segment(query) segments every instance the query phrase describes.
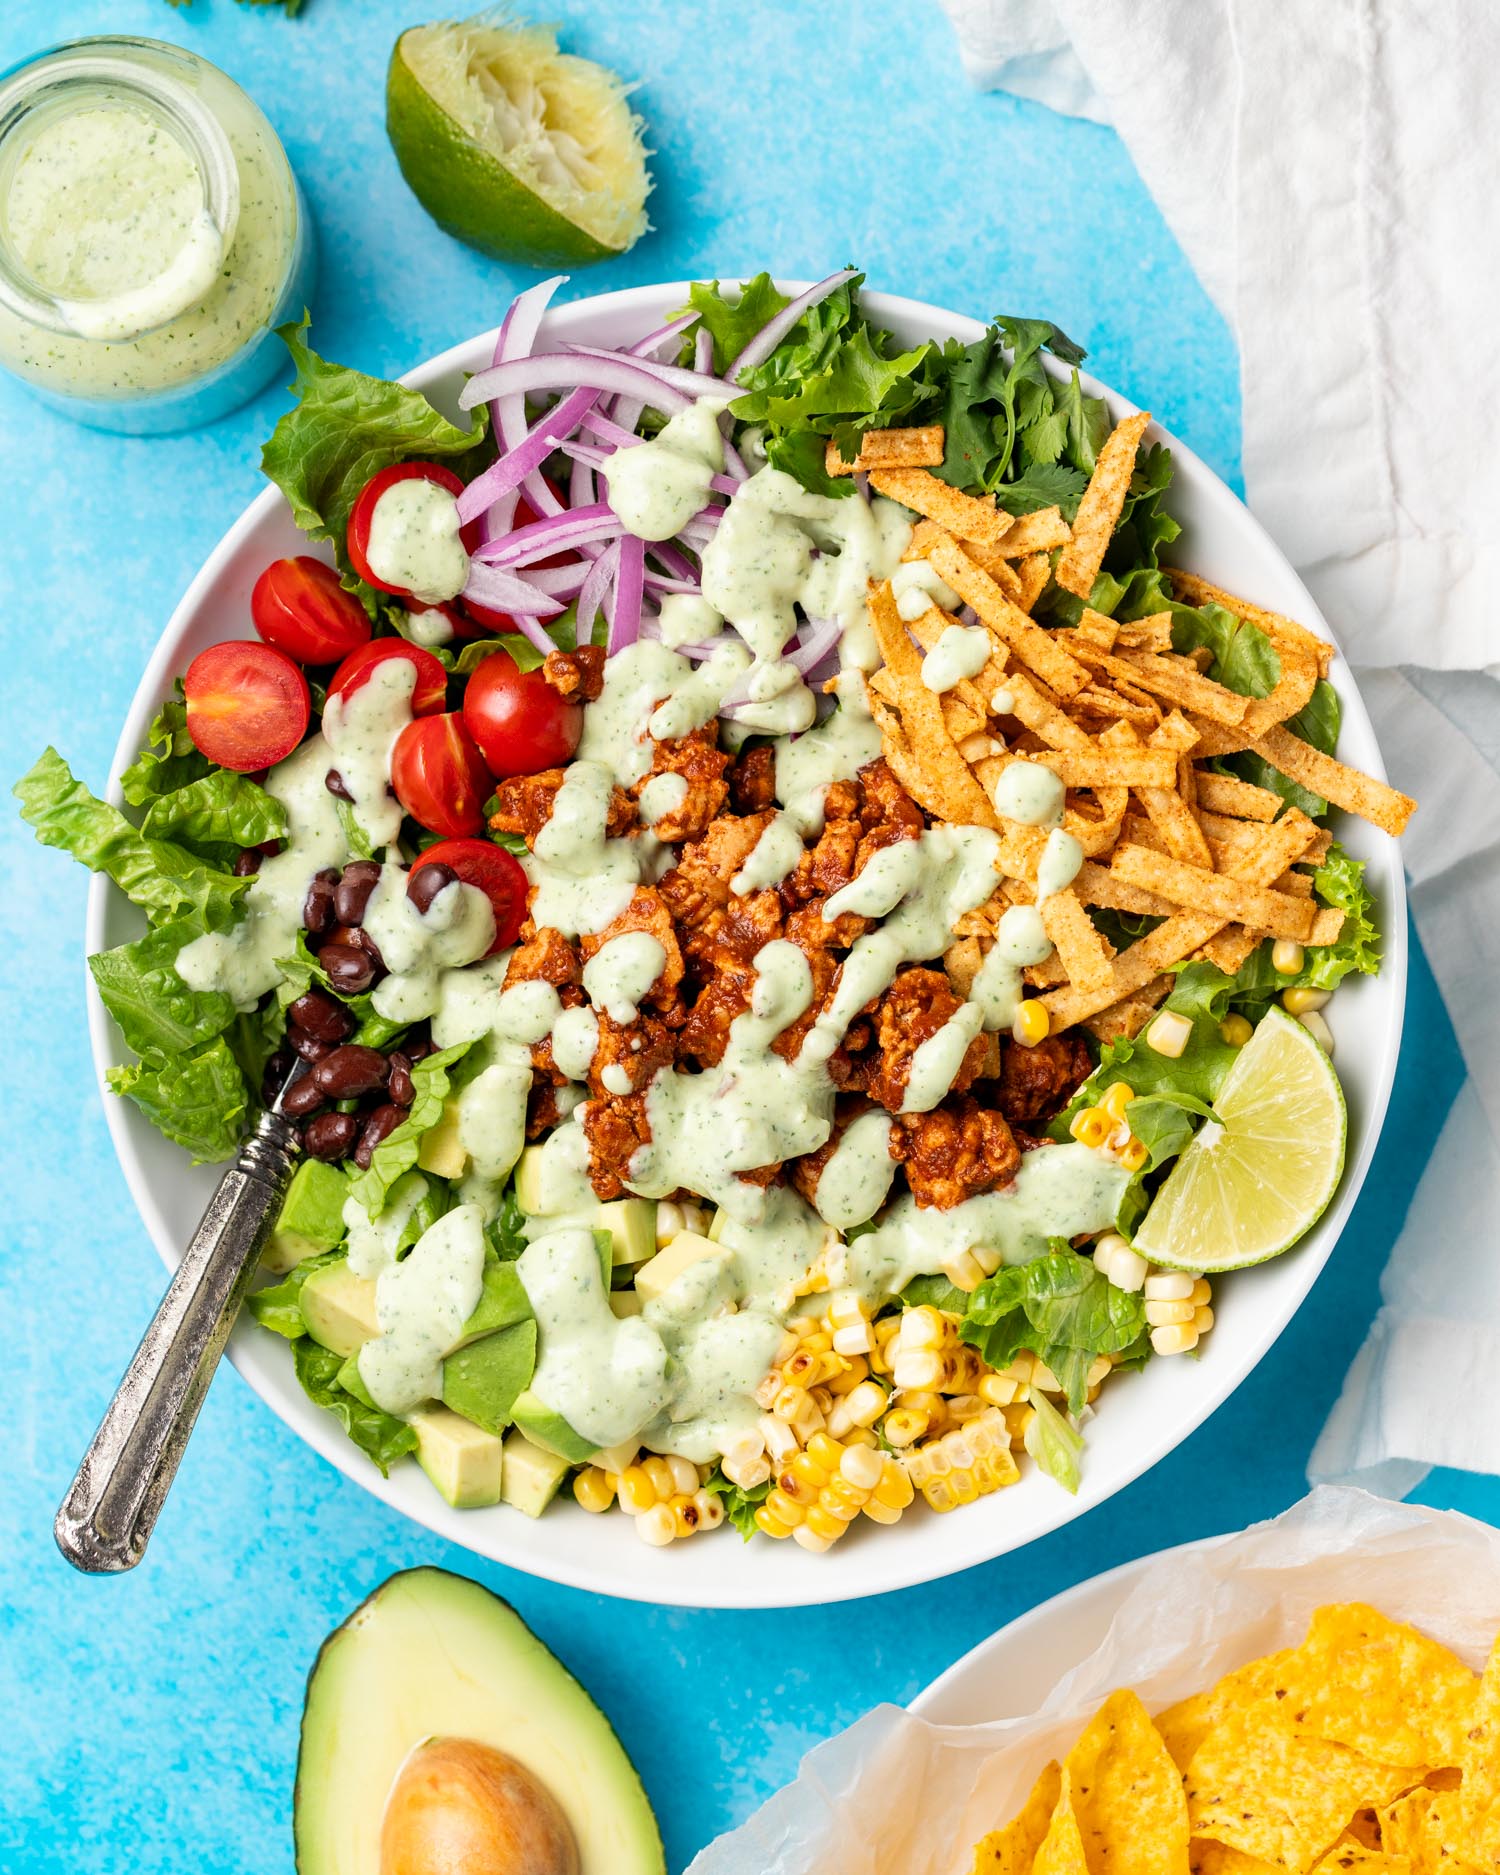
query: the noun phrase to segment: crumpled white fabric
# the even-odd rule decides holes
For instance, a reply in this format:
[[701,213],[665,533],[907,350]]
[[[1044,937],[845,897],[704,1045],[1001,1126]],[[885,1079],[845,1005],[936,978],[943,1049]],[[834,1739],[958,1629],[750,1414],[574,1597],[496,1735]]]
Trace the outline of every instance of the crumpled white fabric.
[[1410,1490],[1432,1463],[1500,1472],[1500,1415],[1488,1377],[1500,1369],[1500,982],[1500,447],[1496,441],[1495,309],[1500,305],[1500,190],[1494,185],[1500,9],[1476,5],[1413,5],[1397,0],[943,0],[971,79],[1114,126],[1240,346],[1246,498],[1303,576],[1353,661],[1395,784],[1422,802],[1403,840],[1415,918],[1470,1071],[1384,1275],[1382,1309],[1313,1455],[1309,1474]]

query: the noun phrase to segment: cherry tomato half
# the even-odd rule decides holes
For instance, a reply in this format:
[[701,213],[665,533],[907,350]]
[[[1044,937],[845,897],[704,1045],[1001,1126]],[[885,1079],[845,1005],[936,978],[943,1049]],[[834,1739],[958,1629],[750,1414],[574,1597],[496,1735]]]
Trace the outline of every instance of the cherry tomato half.
[[284,652],[254,640],[231,640],[209,647],[193,660],[184,676],[187,728],[196,747],[212,761],[237,772],[250,773],[273,766],[291,753],[301,742],[310,718],[310,692],[302,671]]
[[361,686],[379,664],[390,658],[404,658],[415,666],[417,672],[412,702],[413,716],[424,717],[443,711],[446,701],[447,672],[432,652],[398,637],[369,640],[342,661],[329,684],[329,696],[345,695]]
[[418,718],[403,728],[394,745],[391,769],[392,786],[404,810],[428,830],[446,837],[474,835],[483,830],[483,805],[495,785],[460,715],[455,713]]
[[349,558],[359,576],[377,589],[406,597],[412,597],[408,589],[381,580],[371,569],[367,555],[372,521],[376,504],[388,489],[404,480],[419,479],[435,483],[457,497],[465,485],[454,472],[440,464],[426,461],[410,461],[391,465],[377,472],[363,488],[355,503],[349,519],[346,541]]
[[360,601],[340,585],[337,573],[323,563],[307,555],[276,560],[262,572],[251,593],[251,617],[260,638],[303,665],[324,665],[340,660],[371,638],[371,623]]
[[[463,599],[461,603],[464,611],[474,624],[496,633],[515,632],[519,629],[513,615]],[[517,497],[512,526],[514,531],[541,518],[524,496]],[[461,529],[461,539],[471,555],[481,543],[480,524],[477,519]],[[569,555],[561,553],[536,562],[537,567],[550,567],[564,564]],[[559,502],[565,501],[562,494],[550,478],[544,478]]]
[[447,865],[461,881],[487,893],[495,916],[496,936],[488,954],[493,955],[513,944],[525,919],[529,883],[520,862],[505,849],[478,838],[443,839],[424,851],[414,864],[408,876],[408,893],[421,868],[436,863]]
[[522,673],[508,652],[498,649],[483,658],[469,679],[463,702],[464,720],[490,771],[498,778],[534,773],[570,760],[582,736],[582,705],[567,698],[546,681],[540,668]]

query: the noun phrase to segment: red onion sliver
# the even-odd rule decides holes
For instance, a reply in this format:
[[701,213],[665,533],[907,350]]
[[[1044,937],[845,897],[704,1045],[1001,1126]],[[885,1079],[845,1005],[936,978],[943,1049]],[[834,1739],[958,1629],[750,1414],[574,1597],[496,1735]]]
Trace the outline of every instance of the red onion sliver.
[[[660,383],[674,387],[690,397],[712,396],[733,398],[740,393],[735,385],[715,376],[643,358],[637,362],[637,368],[647,372]],[[620,354],[588,346],[572,345],[568,349],[572,356],[597,362],[619,360]]]
[[[650,365],[614,353],[576,351],[509,360],[469,379],[460,396],[460,406],[466,409],[490,397],[498,397],[504,405],[523,400],[525,393],[592,388],[638,399],[670,415],[688,406],[692,396],[660,375],[666,368]],[[521,434],[504,437],[510,448],[521,442]],[[681,374],[697,385],[703,383],[690,373]]]
[[575,642],[582,644],[590,642],[593,625],[605,595],[614,577],[619,554],[619,540],[612,541],[592,566],[580,592],[577,604],[575,631]]
[[633,446],[642,440],[638,435],[606,417],[597,409],[592,409],[586,414],[580,426],[607,443],[613,444],[616,448]]
[[548,594],[514,574],[474,560],[462,595],[485,607],[518,615],[555,616],[565,609],[563,601]]
[[461,524],[473,520],[510,488],[520,486],[531,472],[536,471],[562,440],[571,437],[589,406],[595,401],[598,392],[582,389],[573,392],[541,417],[516,447],[508,451],[470,483],[458,497],[458,511]]
[[700,315],[695,312],[689,312],[659,328],[627,348],[630,356],[645,357],[661,345],[692,327],[699,319]]
[[502,540],[485,544],[476,551],[475,559],[497,567],[522,565],[566,548],[580,547],[586,542],[619,534],[621,526],[617,516],[604,504],[596,504],[588,508],[572,510],[534,522],[514,531]]
[[625,534],[619,540],[617,567],[606,652],[607,656],[613,656],[635,642],[640,634],[643,584],[644,542],[637,536]]
[[700,326],[695,336],[694,357],[693,369],[700,374],[706,375],[712,372],[713,354],[713,338],[711,332],[705,327]]
[[695,591],[699,584],[698,572],[687,557],[667,542],[651,542],[646,544],[648,557],[653,558],[672,576],[687,583]]
[[844,269],[828,277],[794,299],[755,335],[726,369],[724,376],[733,383],[737,383],[742,373],[764,362],[809,309],[814,306],[855,275],[855,269]]
[[785,654],[802,676],[819,663],[838,642],[843,628],[840,619],[810,621],[803,629],[799,641]]

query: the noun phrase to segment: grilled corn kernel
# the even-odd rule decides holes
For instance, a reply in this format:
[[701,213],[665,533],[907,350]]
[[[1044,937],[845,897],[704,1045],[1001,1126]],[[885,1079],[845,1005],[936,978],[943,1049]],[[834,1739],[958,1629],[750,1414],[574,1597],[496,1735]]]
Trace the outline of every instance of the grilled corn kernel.
[[1134,1090],[1125,1081],[1116,1081],[1106,1089],[1099,1103],[1100,1109],[1109,1114],[1117,1123],[1125,1118],[1125,1108],[1135,1097]]
[[830,1542],[835,1542],[844,1532],[845,1520],[835,1515],[820,1504],[810,1509],[805,1520],[806,1527],[815,1534],[826,1539]]
[[926,1304],[906,1310],[899,1319],[900,1350],[908,1352],[923,1350],[942,1350],[951,1342],[953,1331],[949,1318],[941,1311]]
[[691,1495],[697,1491],[701,1482],[697,1467],[685,1458],[678,1456],[669,1456],[665,1461],[672,1475],[673,1485],[672,1495]]
[[807,1443],[807,1455],[828,1474],[836,1472],[840,1463],[843,1449],[838,1442],[822,1431],[811,1437]]
[[680,1206],[683,1219],[683,1229],[701,1235],[708,1229],[709,1219],[704,1208],[696,1203],[686,1202]]
[[1138,1292],[1143,1288],[1150,1265],[1117,1232],[1107,1232],[1098,1239],[1094,1246],[1093,1258],[1095,1266],[1112,1286],[1124,1292]]
[[600,1513],[609,1509],[615,1497],[616,1481],[597,1467],[589,1466],[576,1473],[573,1480],[573,1492],[576,1500],[582,1508],[593,1513]]
[[788,1422],[772,1414],[764,1414],[757,1420],[756,1425],[773,1463],[778,1463],[798,1449],[799,1441],[795,1432]]
[[873,1450],[878,1448],[879,1442],[875,1431],[868,1427],[855,1426],[848,1434],[844,1442],[846,1449],[863,1447]]
[[817,1351],[809,1349],[804,1342],[784,1363],[780,1369],[783,1386],[805,1390],[815,1384],[819,1376],[821,1357]]
[[694,1495],[680,1494],[671,1498],[669,1507],[673,1515],[675,1532],[679,1539],[691,1536],[697,1532],[701,1523],[701,1515]]
[[720,1463],[726,1479],[746,1492],[754,1489],[771,1477],[771,1464],[763,1449],[743,1458],[726,1456]]
[[764,1503],[757,1508],[754,1517],[756,1527],[764,1534],[776,1540],[783,1540],[791,1535],[794,1526],[781,1519]]
[[785,1481],[789,1478],[797,1480],[799,1485],[811,1489],[814,1495],[828,1479],[833,1468],[816,1458],[810,1450],[797,1453],[789,1462],[781,1474],[782,1489],[788,1489],[789,1495],[798,1496]]
[[943,1384],[947,1371],[947,1365],[944,1355],[933,1349],[907,1351],[904,1343],[898,1344],[893,1369],[893,1376],[897,1389],[904,1391],[937,1389]]
[[1034,1047],[1046,1038],[1049,1032],[1050,1022],[1048,1011],[1040,1002],[1033,999],[1026,999],[1019,1004],[1012,1025],[1012,1037],[1020,1045],[1027,1048]]
[[1192,1033],[1191,1018],[1171,1010],[1164,1010],[1153,1019],[1145,1033],[1146,1043],[1157,1053],[1168,1058],[1180,1058]]
[[795,1526],[790,1533],[794,1541],[801,1547],[813,1553],[825,1553],[837,1538],[826,1536],[809,1528],[806,1524]]
[[857,1488],[867,1492],[872,1491],[880,1481],[884,1470],[884,1458],[876,1451],[861,1447],[851,1447],[845,1449],[840,1462],[840,1475]]
[[1245,1016],[1235,1013],[1224,1018],[1219,1027],[1220,1038],[1227,1045],[1238,1048],[1243,1046],[1250,1038],[1253,1033],[1253,1027]]
[[1273,944],[1271,960],[1275,972],[1285,975],[1294,975],[1302,970],[1305,960],[1304,946],[1295,941],[1281,938]]
[[990,1405],[1001,1407],[1012,1404],[1016,1399],[1020,1390],[1016,1381],[998,1373],[985,1374],[979,1383],[978,1390],[979,1397]]
[[1151,1331],[1152,1347],[1156,1354],[1166,1356],[1192,1351],[1198,1342],[1198,1332],[1193,1322],[1189,1321],[1153,1327]]
[[682,1207],[670,1200],[657,1203],[655,1219],[655,1242],[658,1249],[662,1249],[686,1228]]
[[947,1376],[947,1390],[953,1394],[973,1393],[986,1370],[985,1363],[975,1348],[965,1345],[953,1349]]
[[872,1495],[866,1502],[862,1508],[864,1515],[877,1524],[888,1525],[898,1523],[903,1512],[885,1505]]
[[619,1475],[617,1489],[621,1507],[631,1516],[638,1516],[647,1512],[656,1505],[661,1494],[642,1465],[632,1465]]
[[1154,1271],[1147,1279],[1143,1290],[1146,1302],[1181,1301],[1191,1297],[1196,1279],[1189,1273],[1170,1270]]
[[700,1488],[692,1500],[697,1511],[700,1529],[705,1531],[717,1528],[724,1520],[725,1513],[722,1499],[717,1493]]
[[976,1290],[985,1279],[985,1271],[972,1251],[966,1248],[950,1255],[940,1261],[939,1266],[940,1271],[954,1287],[968,1294]]
[[805,1386],[785,1384],[778,1390],[770,1408],[774,1416],[790,1424],[802,1417],[806,1408],[807,1395]]
[[859,1322],[868,1321],[868,1314],[858,1296],[848,1291],[841,1291],[830,1298],[828,1313],[829,1324],[833,1330]]
[[1292,988],[1283,992],[1281,999],[1282,1005],[1289,1013],[1300,1018],[1309,1013],[1320,1011],[1330,1001],[1330,992],[1308,988]]
[[872,1493],[872,1500],[887,1508],[902,1511],[914,1500],[915,1490],[912,1480],[900,1462],[893,1457],[886,1457],[882,1474]]
[[1131,1137],[1119,1153],[1119,1163],[1125,1170],[1133,1173],[1142,1170],[1148,1162],[1150,1156],[1149,1149],[1141,1140]]
[[676,1517],[671,1506],[666,1503],[659,1503],[635,1517],[635,1528],[639,1539],[653,1547],[665,1547],[675,1541],[678,1533]]
[[668,1500],[678,1491],[679,1485],[672,1469],[666,1459],[652,1455],[642,1460],[640,1466],[655,1492],[658,1501]]
[[867,1379],[862,1381],[844,1397],[844,1404],[854,1425],[860,1427],[870,1427],[885,1409],[888,1397],[883,1389],[873,1381]]
[[777,1484],[771,1490],[764,1501],[764,1506],[770,1510],[771,1514],[789,1527],[799,1523],[805,1513],[805,1506],[792,1498]]
[[861,1320],[838,1327],[834,1334],[834,1351],[845,1358],[867,1354],[874,1343],[869,1321]]
[[1149,1301],[1145,1304],[1145,1315],[1148,1325],[1154,1328],[1193,1322],[1195,1311],[1193,1303],[1187,1300]]
[[882,1429],[887,1442],[893,1447],[902,1449],[913,1445],[929,1431],[930,1419],[929,1414],[906,1408],[897,1408],[887,1414]]
[[857,1516],[868,1493],[859,1491],[840,1476],[829,1482],[819,1497],[818,1507],[829,1515],[846,1524],[850,1522]]
[[1104,1144],[1115,1123],[1109,1115],[1096,1107],[1081,1109],[1074,1117],[1069,1128],[1071,1136],[1080,1143],[1096,1149]]

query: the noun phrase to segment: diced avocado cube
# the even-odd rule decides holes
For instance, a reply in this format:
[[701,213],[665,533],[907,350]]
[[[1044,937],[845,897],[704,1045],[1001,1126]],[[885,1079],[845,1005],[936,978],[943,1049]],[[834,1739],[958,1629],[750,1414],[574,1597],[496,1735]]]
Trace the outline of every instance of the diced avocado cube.
[[639,1458],[641,1449],[638,1441],[630,1440],[608,1448],[601,1448],[593,1461],[600,1469],[617,1476]]
[[724,1227],[729,1220],[727,1212],[721,1208],[715,1210],[707,1229],[706,1234],[710,1241],[717,1242],[721,1240]]
[[419,1145],[417,1164],[419,1169],[449,1179],[460,1179],[468,1171],[469,1155],[459,1139],[459,1117],[457,1097],[450,1095],[445,1101],[442,1117],[423,1135]]
[[639,1292],[632,1288],[611,1290],[609,1298],[610,1308],[618,1320],[640,1315],[644,1305],[644,1301]]
[[319,1160],[305,1159],[295,1170],[274,1229],[261,1258],[261,1268],[270,1273],[284,1273],[312,1255],[322,1254],[344,1240],[343,1206],[348,1194],[348,1179],[340,1168]]
[[726,1267],[733,1259],[733,1251],[697,1233],[685,1231],[679,1233],[668,1245],[637,1270],[635,1278],[636,1290],[646,1302],[657,1300],[693,1265],[712,1260]]
[[367,1408],[377,1411],[376,1404],[364,1382],[358,1366],[358,1351],[345,1360],[336,1377],[338,1385]]
[[646,1261],[655,1254],[656,1206],[653,1201],[632,1198],[600,1203],[595,1220],[596,1227],[608,1229],[613,1236],[613,1264],[630,1266]]
[[442,1364],[442,1397],[445,1405],[487,1431],[499,1435],[511,1422],[516,1401],[529,1384],[535,1367],[537,1336],[536,1323],[529,1319],[500,1330],[448,1355]]
[[571,1467],[569,1461],[537,1445],[517,1427],[505,1436],[501,1492],[501,1501],[531,1517],[539,1517],[550,1503]]
[[518,1208],[527,1216],[554,1216],[570,1213],[592,1213],[598,1204],[587,1174],[587,1164],[577,1155],[581,1135],[577,1126],[558,1127],[546,1140],[523,1149],[514,1171],[514,1193]]
[[464,1325],[463,1335],[456,1347],[462,1348],[496,1331],[530,1319],[533,1311],[514,1264],[491,1257],[487,1258],[480,1301]]
[[375,1280],[354,1275],[343,1258],[313,1271],[303,1284],[298,1299],[307,1333],[322,1346],[345,1358],[355,1353],[362,1344],[379,1333],[375,1302],[376,1288]]
[[455,1508],[476,1508],[500,1503],[504,1471],[504,1449],[501,1439],[442,1407],[428,1407],[408,1415],[408,1422],[417,1436],[417,1460],[446,1501]]
[[574,1430],[565,1419],[528,1389],[520,1393],[513,1402],[511,1416],[514,1423],[533,1442],[570,1464],[584,1463],[592,1459],[597,1449]]

